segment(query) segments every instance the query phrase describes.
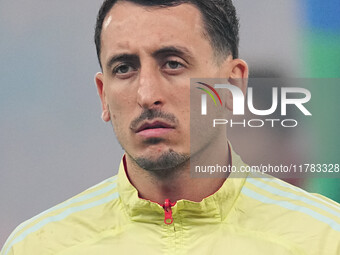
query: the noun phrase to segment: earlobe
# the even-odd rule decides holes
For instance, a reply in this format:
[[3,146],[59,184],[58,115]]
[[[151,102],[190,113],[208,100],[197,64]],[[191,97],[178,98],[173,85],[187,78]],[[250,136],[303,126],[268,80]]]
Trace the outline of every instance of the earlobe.
[[102,117],[101,115],[102,120],[106,122],[110,121],[110,114],[106,100],[105,89],[104,91],[103,74],[99,72],[95,75],[95,81],[97,88],[97,92],[100,98],[102,106]]
[[229,91],[231,90],[226,90],[226,93],[225,91],[226,95],[225,106],[228,110],[232,112],[233,110],[233,97],[231,92]]
[[102,115],[101,117],[104,122],[106,122],[110,121],[111,118],[110,117],[109,111],[105,110],[103,110]]

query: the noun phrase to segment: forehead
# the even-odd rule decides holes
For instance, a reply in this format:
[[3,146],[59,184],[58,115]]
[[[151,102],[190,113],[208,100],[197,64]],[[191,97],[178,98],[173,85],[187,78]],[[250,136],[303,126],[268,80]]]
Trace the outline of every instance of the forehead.
[[114,51],[125,50],[134,51],[142,49],[146,50],[159,47],[180,44],[189,48],[194,47],[195,41],[205,39],[203,35],[204,32],[202,19],[200,11],[193,4],[181,4],[177,6],[160,8],[161,7],[147,7],[139,5],[126,1],[119,1],[113,7],[107,15],[103,23],[102,36],[102,57],[104,58]]

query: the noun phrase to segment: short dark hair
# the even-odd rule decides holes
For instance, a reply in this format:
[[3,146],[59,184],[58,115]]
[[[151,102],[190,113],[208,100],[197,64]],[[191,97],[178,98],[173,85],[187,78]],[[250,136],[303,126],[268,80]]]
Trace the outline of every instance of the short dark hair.
[[231,54],[234,58],[238,58],[239,30],[239,21],[237,17],[235,8],[231,0],[105,0],[100,9],[97,18],[95,30],[95,41],[98,59],[101,67],[102,67],[100,59],[101,47],[101,37],[103,22],[111,8],[119,1],[126,1],[141,5],[150,7],[154,6],[163,7],[167,7],[176,6],[185,3],[191,4],[197,7],[200,11],[202,15],[205,29],[216,56],[220,59],[221,57],[225,58]]

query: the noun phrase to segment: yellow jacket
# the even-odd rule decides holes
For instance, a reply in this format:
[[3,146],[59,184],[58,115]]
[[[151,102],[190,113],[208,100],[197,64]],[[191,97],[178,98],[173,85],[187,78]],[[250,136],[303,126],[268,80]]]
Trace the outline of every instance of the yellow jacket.
[[[21,224],[8,239],[0,254],[5,255],[68,255],[158,254],[217,254],[251,254],[255,255],[276,254],[340,255],[340,205],[317,194],[311,194],[275,178],[256,177],[252,174],[237,178],[231,175],[217,192],[198,203],[186,200],[181,200],[174,204],[161,205],[139,198],[137,191],[130,183],[125,173],[123,161],[117,176],[110,178],[99,184]],[[234,152],[232,158],[233,165],[240,166],[244,164]],[[166,218],[170,224],[165,223]]]

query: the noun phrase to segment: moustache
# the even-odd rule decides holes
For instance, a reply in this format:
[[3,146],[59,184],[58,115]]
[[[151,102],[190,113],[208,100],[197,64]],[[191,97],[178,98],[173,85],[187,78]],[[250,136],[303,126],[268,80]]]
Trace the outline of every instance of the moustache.
[[158,118],[160,118],[166,120],[171,123],[175,124],[177,123],[177,119],[174,114],[162,112],[161,110],[157,109],[144,109],[140,116],[136,118],[131,122],[130,127],[132,130],[136,130],[140,123],[146,120],[152,120]]

